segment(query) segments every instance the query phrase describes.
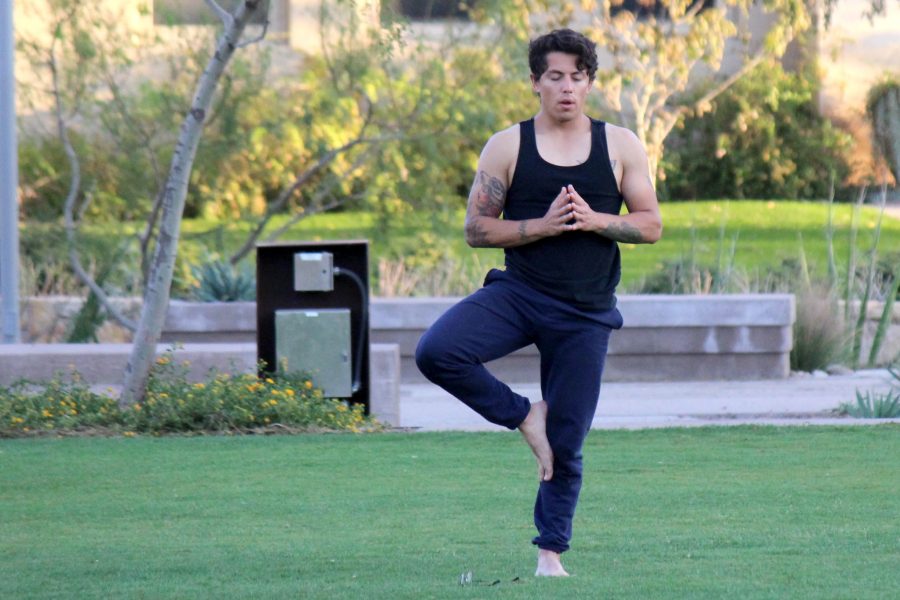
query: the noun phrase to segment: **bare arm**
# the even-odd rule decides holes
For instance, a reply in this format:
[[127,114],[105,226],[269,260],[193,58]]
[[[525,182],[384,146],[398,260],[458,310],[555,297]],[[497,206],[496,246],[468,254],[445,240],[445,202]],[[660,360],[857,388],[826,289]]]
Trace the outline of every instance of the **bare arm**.
[[465,224],[466,242],[473,247],[511,247],[523,245],[551,235],[557,235],[564,231],[574,229],[575,225],[565,225],[571,220],[574,208],[563,189],[553,202],[544,218],[516,221],[500,219],[506,199],[510,155],[508,137],[504,132],[491,138],[481,155],[478,170],[469,195]]
[[575,189],[569,186],[568,192],[575,207],[576,229],[592,231],[619,242],[632,243],[654,243],[660,239],[662,231],[662,222],[656,194],[650,177],[646,153],[641,143],[633,133],[628,132],[620,138],[623,148],[623,173],[621,187],[628,213],[620,216],[594,212]]

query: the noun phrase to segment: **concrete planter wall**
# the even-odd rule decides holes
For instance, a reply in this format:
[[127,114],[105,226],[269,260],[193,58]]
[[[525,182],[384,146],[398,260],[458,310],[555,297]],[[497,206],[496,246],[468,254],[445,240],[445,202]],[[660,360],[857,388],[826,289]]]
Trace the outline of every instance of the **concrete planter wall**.
[[[715,355],[713,359],[704,361],[694,376],[687,372],[684,376],[710,378],[716,363],[724,361],[728,345],[742,339],[757,342],[767,326],[769,335],[774,335],[772,328],[785,325],[768,325],[754,317],[775,295],[721,296],[623,296],[619,300],[626,322],[625,328],[614,334],[611,347],[608,376],[618,378],[620,373],[643,368],[636,357],[623,364],[624,356],[646,354],[646,348],[667,348],[669,353]],[[172,301],[163,338],[164,342],[179,341],[183,343],[255,343],[255,303],[201,303]],[[400,342],[408,356],[420,332],[457,299],[450,298],[374,298],[372,305],[373,341]],[[78,298],[39,297],[24,299],[22,306],[23,343],[56,343],[64,340],[69,323],[83,301]],[[900,302],[894,305],[892,324],[879,355],[879,361],[885,364],[900,354]],[[883,307],[881,302],[870,302],[863,340],[863,357],[867,356]],[[130,342],[130,333],[108,321],[100,328],[98,341],[110,343]],[[132,298],[115,299],[123,311],[137,319],[141,301]],[[398,328],[397,312],[409,314],[408,322]],[[746,311],[742,306],[756,304],[756,313]],[[741,324],[734,321],[744,314]],[[683,319],[679,324],[671,319]]]
[[[788,375],[791,331],[795,313],[793,295],[658,296],[623,296],[618,301],[626,326],[613,334],[606,369],[606,379],[610,381],[636,380],[640,381],[779,378]],[[202,303],[173,301],[170,305],[162,342],[234,344],[255,344],[255,303]],[[399,346],[402,382],[423,381],[413,362],[414,349],[421,333],[458,298],[375,298],[371,306],[372,342]],[[528,347],[488,366],[509,382],[533,382],[539,372],[537,350],[533,347]],[[77,309],[78,299],[30,300],[31,309],[23,312],[25,331],[40,329],[34,315],[54,315],[50,320],[57,331]],[[122,303],[130,311],[137,311],[140,302],[123,298]],[[110,342],[129,342],[128,332],[119,332]],[[103,334],[113,337],[116,331],[110,326]],[[249,347],[243,346],[244,362]],[[29,339],[25,341],[51,341],[47,339]]]
[[[604,378],[608,381],[645,381],[782,378],[788,375],[793,323],[795,314],[794,297],[789,295],[650,296],[619,296],[619,307],[626,325],[612,335]],[[382,343],[397,343],[400,349],[402,381],[407,382],[425,381],[414,366],[413,356],[419,336],[429,325],[457,300],[444,298],[408,298],[375,301],[372,308],[372,340]],[[535,346],[529,346],[507,357],[488,364],[488,368],[509,382],[534,382],[539,376],[539,357]]]

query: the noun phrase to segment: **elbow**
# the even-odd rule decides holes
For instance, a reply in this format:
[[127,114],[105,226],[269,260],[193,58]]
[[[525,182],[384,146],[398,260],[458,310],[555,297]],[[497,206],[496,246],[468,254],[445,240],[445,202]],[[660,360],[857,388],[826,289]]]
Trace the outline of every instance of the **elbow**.
[[656,220],[651,226],[648,231],[645,238],[648,244],[654,244],[660,240],[662,236],[662,224],[661,220]]
[[484,247],[484,236],[482,231],[475,219],[467,218],[465,222],[465,240],[468,246],[472,248]]

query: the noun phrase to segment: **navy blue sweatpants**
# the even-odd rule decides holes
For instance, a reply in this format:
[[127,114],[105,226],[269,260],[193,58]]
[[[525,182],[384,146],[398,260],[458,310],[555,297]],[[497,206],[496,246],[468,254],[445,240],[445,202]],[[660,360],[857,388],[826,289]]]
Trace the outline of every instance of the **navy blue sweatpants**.
[[491,270],[481,289],[464,299],[441,316],[421,338],[416,353],[417,365],[426,377],[462,401],[489,421],[513,429],[520,425],[529,412],[530,401],[493,376],[482,364],[534,343],[540,352],[542,395],[548,406],[547,435],[554,454],[553,478],[540,484],[534,510],[534,521],[539,534],[532,541],[540,548],[560,552],[568,550],[572,532],[572,521],[582,482],[582,447],[596,409],[610,331],[622,327],[622,318],[617,309],[601,312],[584,311],[535,290],[504,271]]

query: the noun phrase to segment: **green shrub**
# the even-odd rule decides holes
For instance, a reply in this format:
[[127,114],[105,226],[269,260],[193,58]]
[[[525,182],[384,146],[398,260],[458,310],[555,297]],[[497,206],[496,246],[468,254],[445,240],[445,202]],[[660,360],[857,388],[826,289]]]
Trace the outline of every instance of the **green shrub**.
[[8,388],[0,387],[0,436],[7,436],[63,430],[78,430],[86,428],[115,428],[121,424],[121,416],[114,398],[93,392],[76,372],[67,381],[58,375],[50,381],[42,384],[21,380]]
[[661,184],[663,195],[675,199],[714,198],[826,198],[832,176],[840,183],[849,172],[848,159],[851,143],[849,135],[838,130],[819,112],[816,101],[817,79],[812,72],[788,73],[777,63],[763,63],[714,100],[712,112],[686,119],[667,139],[663,164],[665,176]]
[[122,410],[112,395],[94,393],[76,372],[67,379],[60,375],[45,383],[19,381],[8,388],[0,387],[0,438],[64,432],[120,432],[126,435],[145,433],[157,435],[170,433],[263,432],[290,432],[310,430],[361,431],[379,428],[378,422],[366,417],[362,405],[324,397],[309,378],[283,375],[259,378],[251,374],[234,375],[212,371],[203,382],[190,382],[187,377],[189,364],[175,362],[170,353],[159,358],[152,372],[145,401]]

